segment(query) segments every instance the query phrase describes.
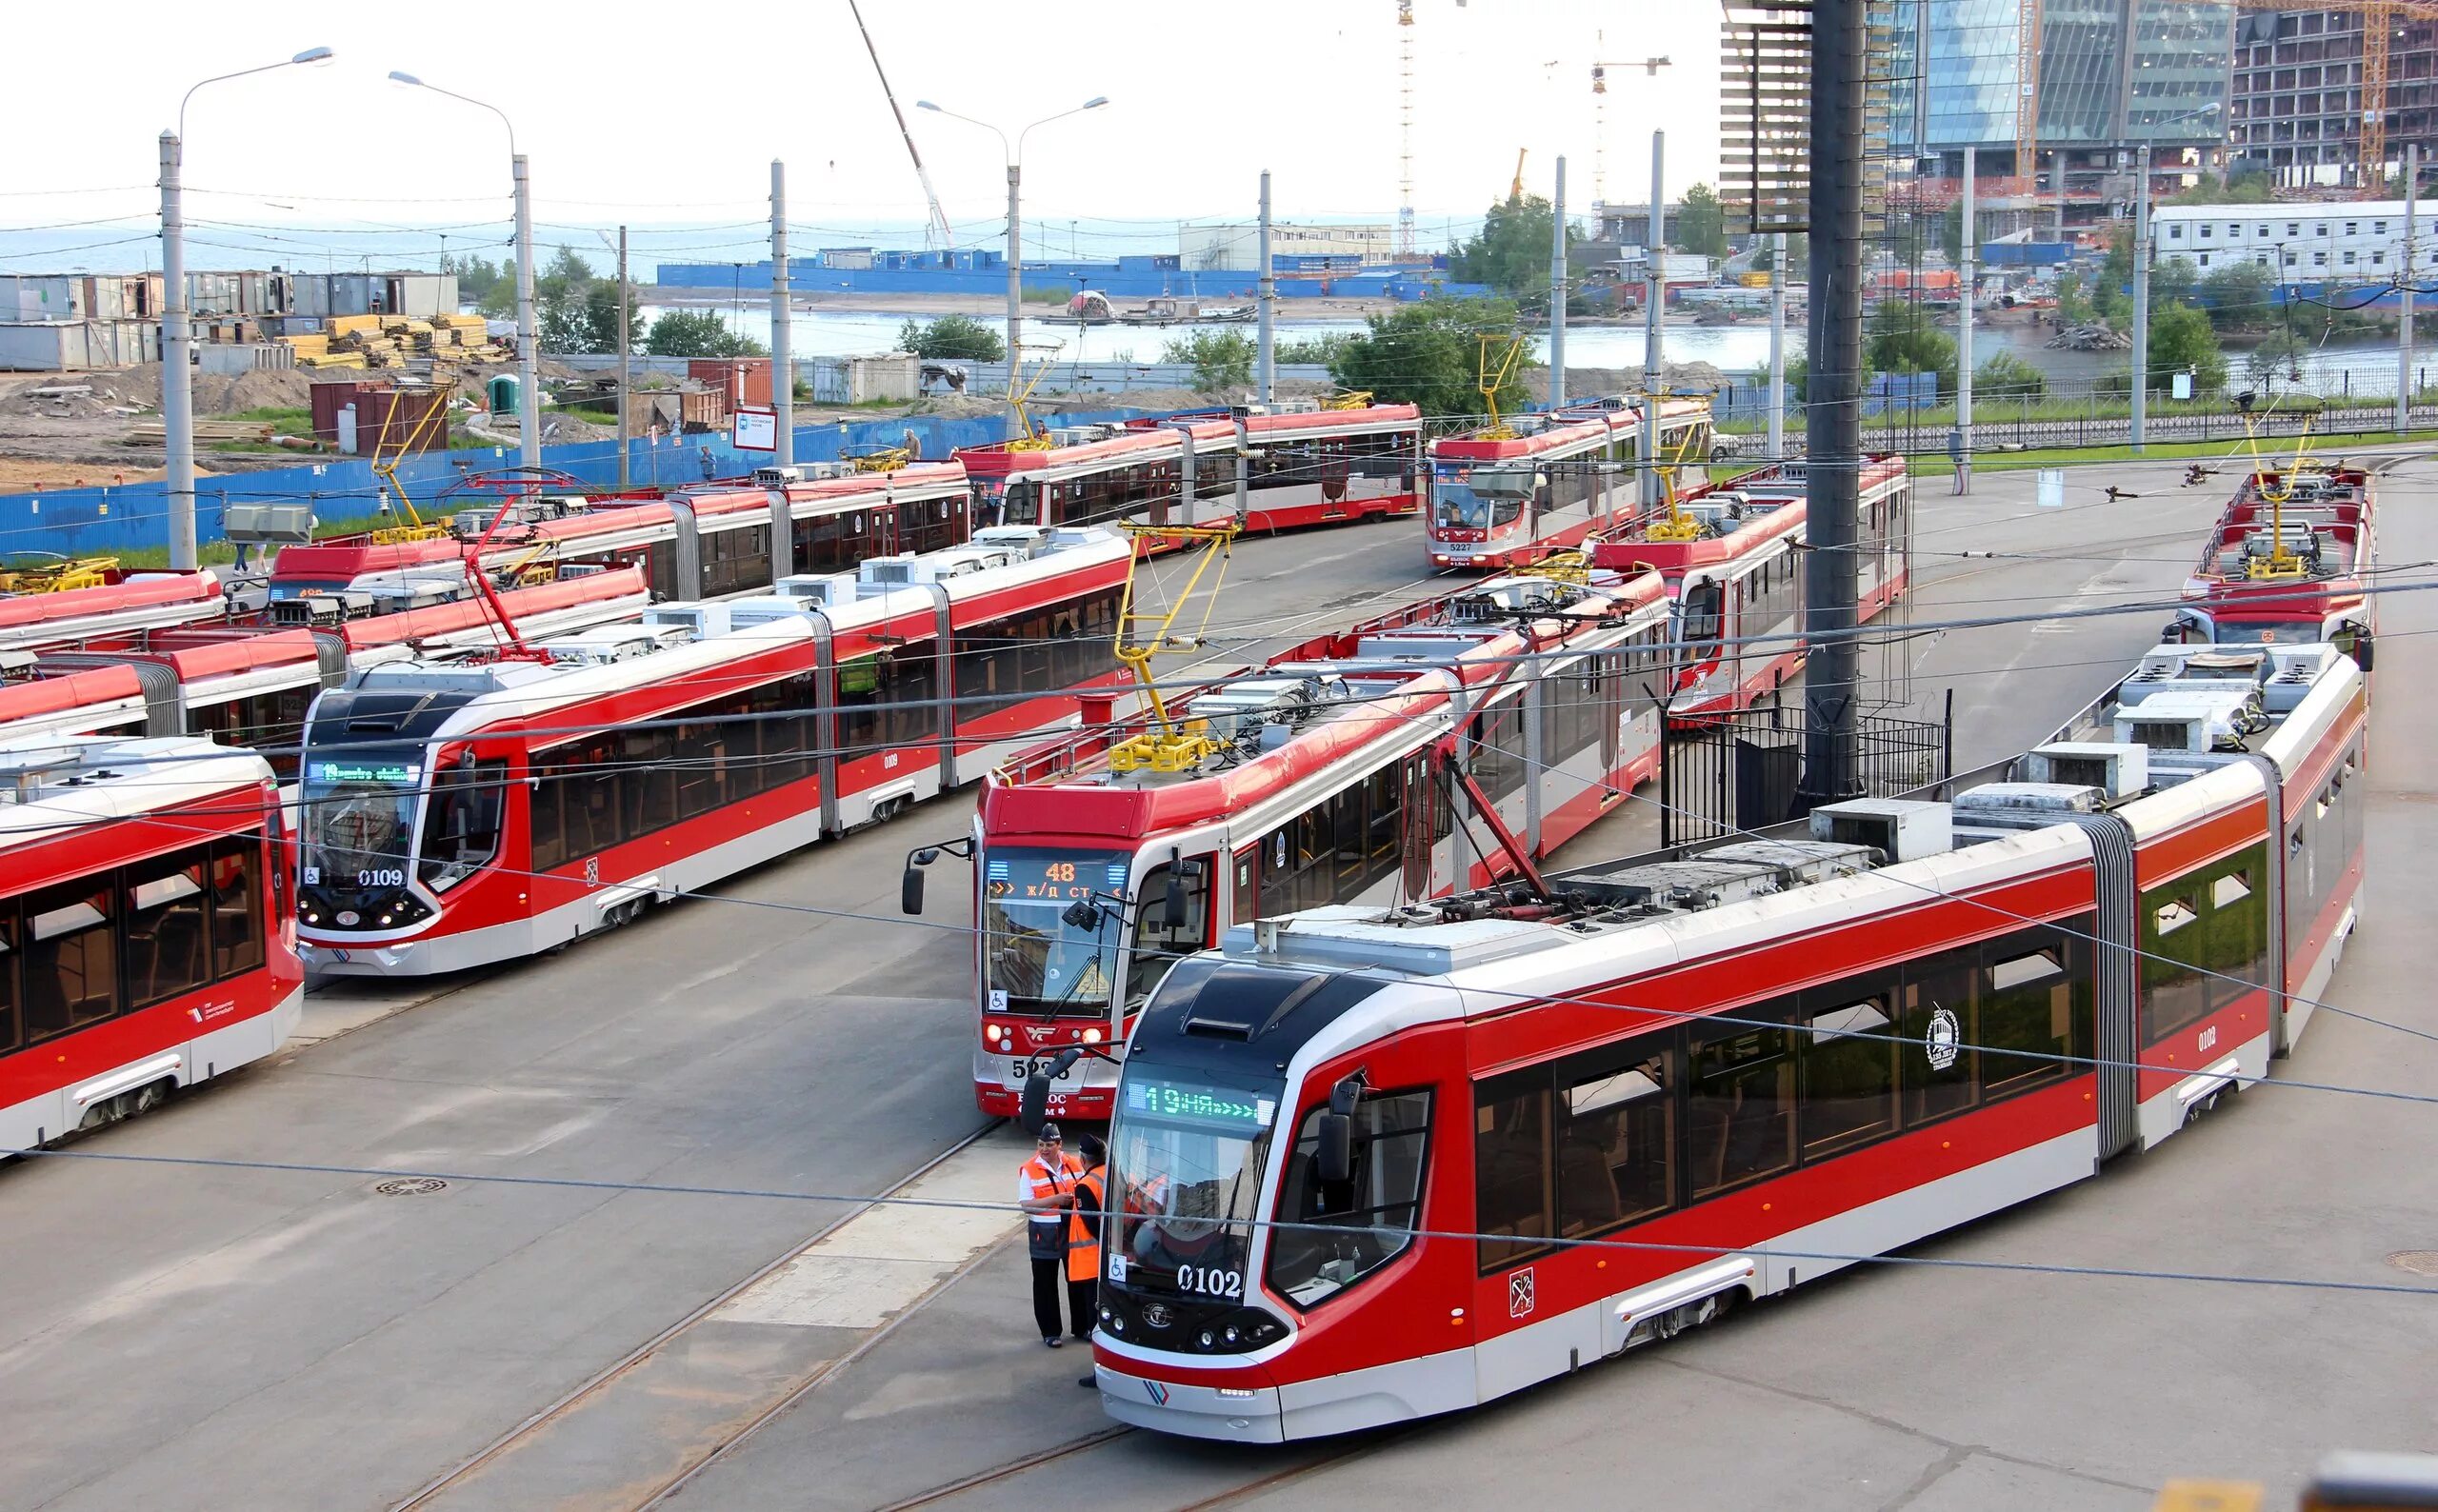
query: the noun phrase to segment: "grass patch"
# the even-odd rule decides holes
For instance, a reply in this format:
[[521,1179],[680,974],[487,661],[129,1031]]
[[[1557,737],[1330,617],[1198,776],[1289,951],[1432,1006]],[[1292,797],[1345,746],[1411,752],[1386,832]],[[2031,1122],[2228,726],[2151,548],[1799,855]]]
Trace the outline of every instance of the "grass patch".
[[237,412],[231,415],[205,417],[213,420],[224,420],[254,424],[270,424],[277,434],[310,436],[312,432],[310,409],[302,408],[257,408]]

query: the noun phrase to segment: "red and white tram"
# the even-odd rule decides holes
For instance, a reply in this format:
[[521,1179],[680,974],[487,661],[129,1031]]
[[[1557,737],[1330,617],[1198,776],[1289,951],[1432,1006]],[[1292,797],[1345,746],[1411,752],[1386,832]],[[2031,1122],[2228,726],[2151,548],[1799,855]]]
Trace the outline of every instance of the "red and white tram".
[[[1662,515],[1634,521],[1596,537],[1589,551],[1595,564],[1616,569],[1655,568],[1665,575],[1674,608],[1679,662],[1669,715],[1671,722],[1692,723],[1753,706],[1770,696],[1804,666],[1802,561],[1808,506],[1805,464],[1792,463],[1757,469],[1719,486],[1696,488]],[[1861,475],[1855,547],[1859,619],[1868,624],[1902,596],[1909,582],[1910,479],[1901,455],[1868,459]]]
[[790,573],[850,571],[864,558],[942,549],[966,541],[971,523],[969,479],[952,460],[872,472],[846,464],[817,464],[793,469],[767,469],[749,482],[717,483],[672,490],[660,499],[624,496],[596,500],[548,494],[464,510],[455,517],[456,537],[389,543],[368,538],[283,547],[274,559],[269,591],[273,606],[310,595],[331,598],[391,577],[461,563],[503,508],[510,511],[484,547],[483,567],[514,582],[579,567],[635,567],[660,597],[691,600],[767,588],[772,582],[771,531],[782,496],[789,524]]
[[89,587],[0,596],[0,650],[36,650],[140,630],[222,619],[228,611],[222,585],[213,571],[148,573],[130,574],[116,582]]
[[[1636,462],[1644,406],[1638,401],[1628,408],[1585,408],[1514,417],[1490,432],[1440,438],[1429,444],[1426,524],[1429,558],[1437,567],[1503,568],[1526,566],[1630,521],[1642,512]],[[1704,402],[1663,400],[1657,451],[1665,487],[1681,492],[1704,481],[1711,441],[1710,413]]]
[[293,1031],[301,1011],[303,979],[281,872],[279,798],[270,768],[258,755],[200,741],[47,737],[0,745],[0,1149],[26,1149],[154,1105],[167,1094],[272,1054]]
[[2156,1146],[2294,1041],[2323,985],[2359,900],[2366,706],[2361,670],[2332,646],[2161,647],[2088,722],[1948,804],[1868,799],[1817,809],[1808,830],[1564,873],[1541,894],[1511,885],[1437,905],[1329,909],[1240,925],[1167,976],[1133,1029],[1118,1091],[1095,1372],[1111,1416],[1169,1432],[1250,1442],[1338,1433],[1473,1406],[2092,1175],[2121,1151]]
[[864,561],[854,573],[783,579],[777,595],[652,607],[639,619],[543,642],[525,654],[392,662],[353,670],[313,706],[305,743],[299,900],[305,957],[314,969],[343,974],[427,974],[534,953],[632,918],[652,903],[695,888],[972,780],[1013,750],[1078,715],[1080,695],[1116,682],[1115,624],[1132,550],[1108,530],[986,530],[968,547]]
[[[491,607],[476,598],[460,598],[311,629],[186,628],[105,639],[70,651],[42,653],[22,679],[0,683],[0,741],[36,733],[208,736],[230,746],[260,749],[284,781],[293,781],[308,709],[322,689],[341,682],[347,668],[416,654],[428,656],[498,646],[504,638]],[[499,593],[498,605],[528,636],[560,633],[639,613],[649,604],[639,570],[629,567]]]
[[[1236,518],[1245,531],[1269,531],[1411,514],[1415,509],[1421,423],[1416,406],[1393,405],[1339,409],[1284,407],[1264,412],[1220,411],[1050,429],[1042,443],[1014,442],[962,449],[957,455],[972,477],[977,522],[1017,524],[1195,526]],[[1146,537],[1146,550],[1167,544]]]
[[2368,664],[2361,646],[2376,629],[2375,597],[2366,591],[2367,574],[2374,556],[2374,482],[2359,468],[2299,467],[2281,471],[2262,469],[2248,477],[2219,520],[2184,594],[2190,606],[2178,611],[2171,632],[2186,640],[2236,644],[2327,642],[2339,645]]
[[[1013,1114],[1029,1068],[1068,1044],[1119,1044],[1174,955],[1204,947],[1229,924],[1331,903],[1419,901],[1529,865],[1615,806],[1657,769],[1667,673],[1667,605],[1656,574],[1502,577],[1309,643],[1180,701],[1204,739],[1189,762],[1141,760],[1148,724],[1101,725],[1018,756],[988,778],[975,826],[978,1016],[974,1093],[985,1113]],[[1098,1058],[1069,1068],[1050,1096],[1060,1117],[1108,1118],[1115,1078]]]

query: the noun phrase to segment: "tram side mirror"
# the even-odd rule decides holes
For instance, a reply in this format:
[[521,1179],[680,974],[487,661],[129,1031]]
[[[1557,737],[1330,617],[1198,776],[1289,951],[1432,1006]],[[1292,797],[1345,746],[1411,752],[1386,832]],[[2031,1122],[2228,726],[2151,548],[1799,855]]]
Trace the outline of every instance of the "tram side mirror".
[[1169,872],[1163,900],[1162,918],[1164,927],[1171,931],[1184,927],[1188,921],[1188,902],[1185,881],[1180,869],[1172,867]]
[[1341,1184],[1352,1179],[1353,1111],[1360,1098],[1363,1084],[1358,1076],[1349,1076],[1332,1086],[1329,1110],[1320,1116],[1317,1131],[1316,1165],[1318,1177],[1323,1184]]
[[2368,630],[2356,630],[2352,654],[2361,671],[2367,674],[2373,670],[2374,651],[2374,639]]
[[924,910],[925,876],[921,868],[938,858],[936,849],[922,848],[909,853],[901,880],[901,912],[908,915],[920,915]]
[[1069,1047],[1053,1058],[1046,1070],[1037,1069],[1029,1075],[1020,1095],[1019,1124],[1027,1133],[1037,1136],[1047,1120],[1047,1104],[1052,1082],[1071,1069],[1082,1055],[1081,1050]]
[[1062,922],[1076,930],[1097,932],[1104,921],[1100,906],[1090,899],[1079,899],[1068,906],[1061,914]]

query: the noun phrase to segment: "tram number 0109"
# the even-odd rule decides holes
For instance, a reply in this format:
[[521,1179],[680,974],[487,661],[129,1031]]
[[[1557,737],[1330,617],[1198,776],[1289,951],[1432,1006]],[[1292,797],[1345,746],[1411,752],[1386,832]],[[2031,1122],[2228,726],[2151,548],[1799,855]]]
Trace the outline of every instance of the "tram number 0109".
[[1244,1291],[1244,1278],[1242,1272],[1215,1267],[1199,1267],[1182,1264],[1177,1271],[1176,1284],[1178,1291],[1241,1301]]

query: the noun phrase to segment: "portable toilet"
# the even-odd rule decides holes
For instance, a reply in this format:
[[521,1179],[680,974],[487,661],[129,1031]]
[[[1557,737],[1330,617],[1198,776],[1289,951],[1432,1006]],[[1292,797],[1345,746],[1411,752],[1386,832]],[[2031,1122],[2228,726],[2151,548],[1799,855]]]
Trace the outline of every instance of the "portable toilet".
[[519,411],[519,378],[512,374],[500,374],[492,377],[485,385],[490,414],[506,416]]

